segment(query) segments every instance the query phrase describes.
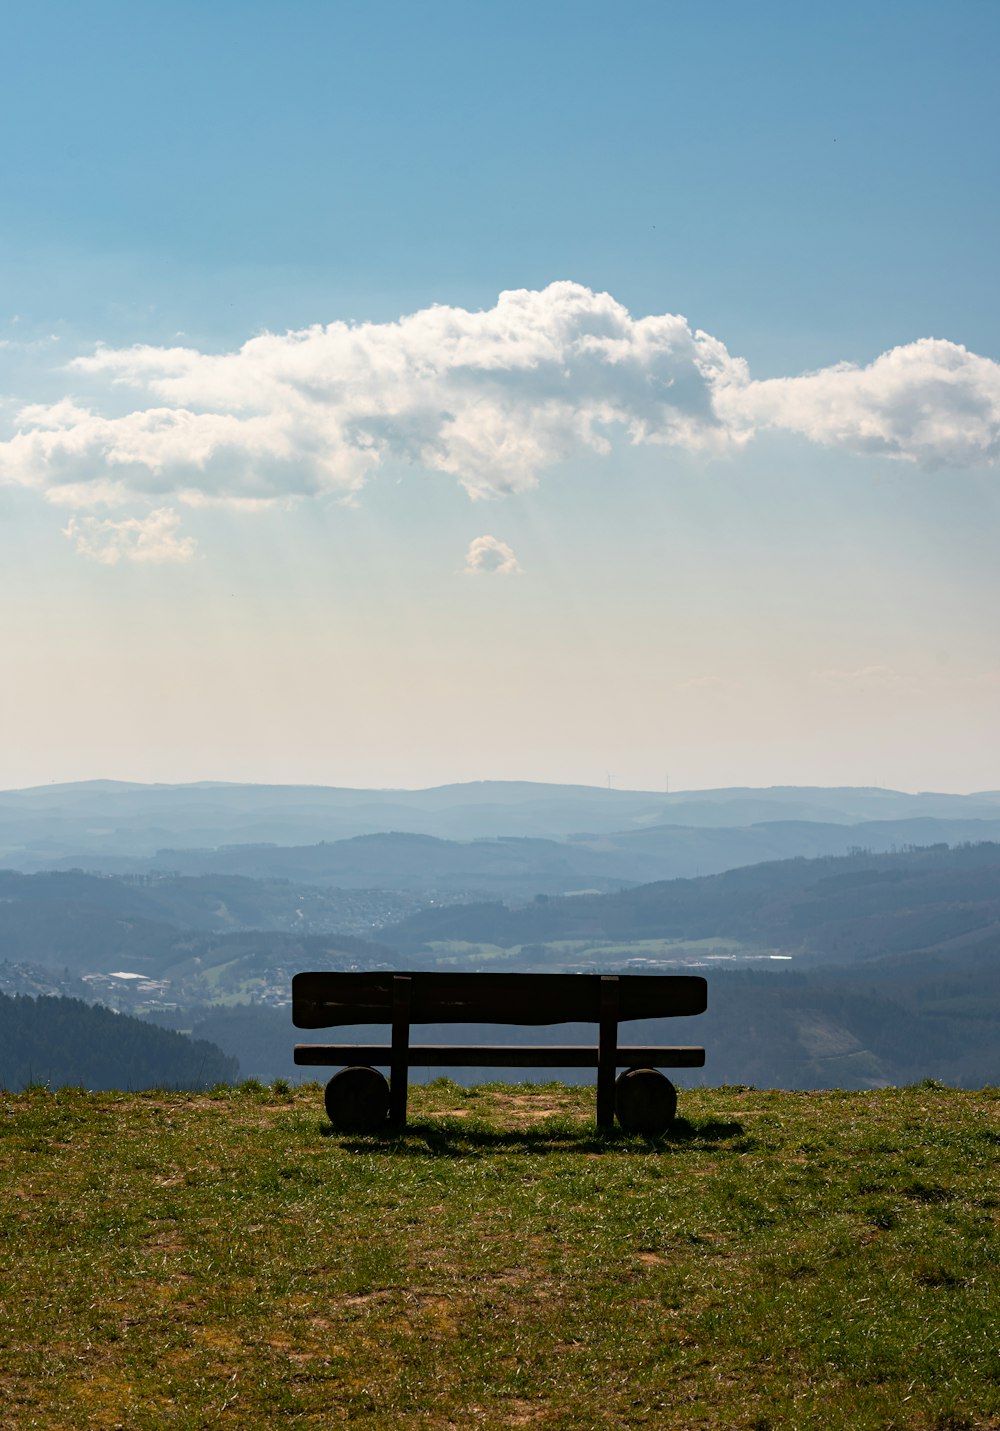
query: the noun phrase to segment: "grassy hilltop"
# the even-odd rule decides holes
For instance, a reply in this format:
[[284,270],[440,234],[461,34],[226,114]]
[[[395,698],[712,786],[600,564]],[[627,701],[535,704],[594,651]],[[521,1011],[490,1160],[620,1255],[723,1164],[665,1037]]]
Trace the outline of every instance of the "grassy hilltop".
[[681,1093],[682,1123],[663,1141],[596,1133],[592,1090],[549,1086],[465,1090],[444,1082],[414,1091],[406,1136],[358,1137],[330,1133],[317,1090],[249,1085],[211,1095],[48,1092],[0,1095],[0,1426],[7,1429],[327,1426],[350,1421],[379,1427],[680,1427],[954,1431],[999,1427],[1000,1093],[916,1088],[865,1093],[788,1093],[729,1088]]

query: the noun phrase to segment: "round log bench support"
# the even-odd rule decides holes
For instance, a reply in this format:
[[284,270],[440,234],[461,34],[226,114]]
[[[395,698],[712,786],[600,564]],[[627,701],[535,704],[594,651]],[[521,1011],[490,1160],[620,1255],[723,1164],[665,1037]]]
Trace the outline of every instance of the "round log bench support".
[[374,1132],[388,1121],[390,1097],[389,1084],[383,1075],[375,1069],[367,1066],[353,1066],[342,1069],[327,1082],[324,1096],[325,1108],[330,1121],[339,1132]]
[[619,1075],[615,1084],[615,1112],[623,1131],[655,1136],[664,1133],[674,1121],[677,1104],[677,1092],[673,1083],[655,1068],[629,1068]]

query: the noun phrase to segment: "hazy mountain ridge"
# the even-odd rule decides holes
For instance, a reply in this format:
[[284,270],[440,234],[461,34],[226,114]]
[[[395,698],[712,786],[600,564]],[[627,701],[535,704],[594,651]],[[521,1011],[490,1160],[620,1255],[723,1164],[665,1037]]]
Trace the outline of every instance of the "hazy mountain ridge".
[[[109,874],[151,875],[165,872],[188,877],[248,879],[273,883],[273,923],[288,917],[279,908],[296,897],[276,887],[288,883],[313,887],[312,904],[333,903],[330,889],[391,891],[422,899],[473,899],[490,897],[517,902],[542,894],[614,891],[624,886],[719,873],[742,866],[790,858],[844,855],[857,848],[881,854],[910,846],[1000,841],[1000,821],[919,818],[856,824],[775,821],[746,827],[654,825],[641,830],[581,835],[558,841],[527,836],[504,836],[463,841],[397,831],[305,845],[248,844],[161,849],[148,858],[90,852],[58,858],[30,854],[8,857],[12,866],[28,872],[85,870]],[[239,915],[240,892],[233,885],[233,926],[267,923],[267,919]]]
[[161,849],[268,843],[302,845],[394,831],[462,840],[514,835],[561,841],[575,835],[613,834],[657,825],[720,828],[793,820],[827,825],[911,819],[1000,820],[1000,792],[988,791],[970,795],[912,794],[868,788],[784,787],[685,791],[672,794],[523,782],[477,782],[418,790],[353,790],[330,787],[205,784],[150,786],[98,781],[0,792],[0,865],[42,869],[52,861],[98,854],[147,859]]
[[614,894],[570,897],[515,909],[497,904],[459,905],[419,913],[395,926],[387,937],[397,946],[415,948],[431,940],[478,940],[506,947],[560,940],[636,940],[652,938],[699,938],[726,935],[753,943],[841,959],[854,957],[849,936],[853,928],[864,952],[886,952],[864,944],[864,931],[872,920],[908,921],[918,912],[913,937],[924,947],[921,922],[950,909],[957,925],[972,917],[988,926],[1000,916],[1000,844],[985,843],[954,848],[934,847],[881,855],[861,852],[846,856],[790,860],[746,866],[717,875],[652,883]]

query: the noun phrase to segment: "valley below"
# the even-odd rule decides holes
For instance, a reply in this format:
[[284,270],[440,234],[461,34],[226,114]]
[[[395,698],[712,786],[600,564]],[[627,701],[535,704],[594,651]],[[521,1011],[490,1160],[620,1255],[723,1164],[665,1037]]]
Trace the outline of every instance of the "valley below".
[[[505,830],[544,825],[545,835],[476,834],[465,841],[430,833],[358,834],[320,845],[194,845],[159,856],[54,853],[50,869],[0,869],[0,998],[77,1001],[210,1043],[246,1078],[300,1080],[304,1072],[292,1062],[291,977],[301,969],[464,969],[666,974],[696,970],[709,978],[709,1012],[683,1029],[641,1021],[625,1030],[629,1042],[698,1042],[707,1048],[704,1081],[793,1088],[874,1088],[931,1078],[966,1088],[996,1082],[1000,1007],[1000,843],[948,838],[958,818],[980,830],[998,797],[911,797],[871,791],[723,792],[728,798],[646,796],[560,787],[472,787],[417,793],[390,808],[401,817],[481,830],[502,817]],[[339,808],[341,820],[369,818],[379,802],[346,792],[299,792],[253,787],[105,787],[40,792],[33,818],[69,837],[114,806],[121,830],[156,814],[201,841],[209,807],[216,821],[299,822]],[[816,815],[855,843],[844,853],[815,855],[815,820],[766,821],[756,829],[793,845],[795,855],[693,876],[673,875],[672,850],[697,847],[696,834],[731,839],[750,827],[715,822],[777,812]],[[9,1087],[56,1076],[52,1054],[30,1042],[0,1068],[0,1081]],[[943,838],[881,850],[886,821],[857,822],[857,814],[888,813]],[[428,1027],[425,1041],[531,1041],[532,1030]],[[559,825],[609,810],[639,826],[630,831],[555,838]],[[599,875],[594,861],[629,851],[628,880]],[[21,792],[0,797],[0,811],[33,803]],[[667,810],[702,825],[653,825]],[[568,1027],[566,1042],[590,1041],[594,1030]],[[642,882],[656,848],[663,877]],[[93,838],[108,843],[107,826],[92,824]],[[358,1039],[379,1039],[381,1030],[359,1029]]]

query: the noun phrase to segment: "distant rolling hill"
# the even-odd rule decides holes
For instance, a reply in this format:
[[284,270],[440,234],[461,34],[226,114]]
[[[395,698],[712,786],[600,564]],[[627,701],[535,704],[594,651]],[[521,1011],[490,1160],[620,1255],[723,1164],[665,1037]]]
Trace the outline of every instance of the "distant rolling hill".
[[[96,876],[76,871],[28,875],[0,870],[0,960],[72,972],[134,971],[153,977],[190,978],[219,965],[240,962],[255,973],[307,959],[327,957],[332,950],[377,961],[396,962],[394,952],[348,933],[317,934],[324,907],[332,923],[339,904],[334,896],[293,886],[223,877],[153,879],[139,882],[132,878]],[[314,911],[315,919],[296,921],[298,910]]]
[[871,788],[782,787],[679,792],[671,794],[525,782],[477,782],[418,790],[355,790],[316,786],[281,786],[205,783],[186,785],[140,785],[108,780],[0,792],[0,866],[39,870],[71,856],[86,865],[86,857],[150,858],[159,850],[253,844],[308,845],[394,831],[462,841],[508,836],[561,841],[575,835],[611,835],[669,825],[704,831],[783,823],[824,826],[919,820],[1000,821],[1000,791],[963,796],[943,793],[910,794]]
[[[0,976],[6,960],[84,971],[132,970],[172,981],[168,999],[180,1005],[162,1019],[203,1034],[240,1060],[245,1074],[295,1077],[289,1009],[238,1006],[227,1010],[207,1005],[248,998],[255,979],[286,997],[293,971],[312,967],[428,967],[441,958],[462,958],[461,942],[506,947],[515,966],[544,968],[565,957],[557,940],[619,944],[622,968],[635,940],[733,939],[746,948],[795,953],[794,963],[770,964],[770,972],[736,972],[721,962],[711,964],[709,1013],[664,1036],[707,1045],[710,1053],[705,1075],[711,1082],[755,1082],[787,1087],[868,1087],[935,1077],[976,1087],[1000,1076],[1000,844],[763,863],[704,878],[653,883],[606,896],[543,898],[515,909],[498,901],[428,909],[380,932],[382,945],[338,934],[309,936],[284,929],[231,929],[231,916],[270,918],[306,893],[304,886],[270,884],[226,876],[152,880],[67,874],[0,874]],[[637,1024],[628,1031],[640,1041],[645,1035]]]
[[360,923],[369,934],[379,922],[411,912],[419,902],[406,896],[352,894],[277,880],[226,874],[103,875],[74,869],[26,873],[0,869],[0,957],[10,947],[23,920],[48,921],[55,927],[66,919],[82,921],[78,941],[84,940],[84,925],[94,919],[115,921],[125,937],[133,926],[144,925],[225,933],[247,929],[265,929],[307,934],[334,930],[355,933]]
[[[206,894],[223,879],[231,880],[231,894],[221,896],[233,927],[266,924],[287,928],[288,908],[296,899],[279,881],[313,887],[308,899],[315,917],[328,920],[322,927],[338,927],[335,903],[319,890],[383,890],[425,900],[488,897],[517,902],[539,894],[560,895],[587,891],[606,892],[659,880],[715,874],[738,867],[791,858],[844,855],[857,849],[881,854],[915,846],[1000,840],[1000,821],[919,818],[854,824],[777,821],[745,827],[693,827],[666,825],[555,840],[515,836],[459,841],[398,831],[306,845],[239,844],[213,848],[173,847],[142,858],[94,852],[44,860],[34,855],[11,858],[23,869],[87,870],[115,874],[171,873],[204,879]],[[239,887],[240,879],[270,882],[270,889],[253,892]]]
[[[432,905],[378,930],[380,943],[404,954],[447,940],[511,948],[567,940],[628,943],[648,939],[730,938],[749,945],[797,953],[813,962],[842,962],[961,943],[1000,933],[1000,843],[954,847],[940,846],[887,854],[860,852],[845,856],[789,860],[746,866],[706,877],[655,882],[609,894],[534,899],[515,907],[499,901]],[[144,879],[59,872],[30,875],[0,871],[0,957],[74,970],[131,967],[162,970],[226,942],[265,950],[334,941],[341,950],[373,951],[379,947],[333,928],[327,939],[321,920],[335,921],[340,895],[291,884],[232,876],[169,877]],[[313,910],[309,923],[296,917],[304,910]]]
[[433,941],[477,941],[508,947],[568,940],[696,939],[723,935],[760,946],[799,952],[818,960],[841,962],[883,954],[938,946],[982,932],[1000,937],[1000,843],[984,843],[953,848],[942,846],[879,855],[860,851],[847,856],[762,863],[706,877],[655,882],[613,894],[570,897],[513,908],[493,903],[425,910],[397,924],[384,937],[397,947],[415,949]]

